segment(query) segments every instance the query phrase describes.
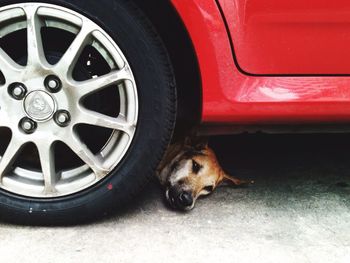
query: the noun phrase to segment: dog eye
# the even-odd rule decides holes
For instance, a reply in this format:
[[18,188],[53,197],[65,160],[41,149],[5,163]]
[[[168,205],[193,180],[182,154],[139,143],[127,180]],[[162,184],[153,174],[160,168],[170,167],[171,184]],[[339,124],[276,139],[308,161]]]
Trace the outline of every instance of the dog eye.
[[202,168],[203,167],[194,160],[192,160],[192,169],[193,173],[198,174],[199,172]]
[[203,190],[210,193],[213,192],[214,188],[214,186],[207,186],[203,188]]

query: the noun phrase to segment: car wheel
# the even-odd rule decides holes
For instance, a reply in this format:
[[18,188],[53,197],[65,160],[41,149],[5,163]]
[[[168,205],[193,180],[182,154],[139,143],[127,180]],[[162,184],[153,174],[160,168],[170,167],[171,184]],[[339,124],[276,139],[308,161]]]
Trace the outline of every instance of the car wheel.
[[176,113],[176,96],[174,79],[168,57],[159,39],[148,21],[130,1],[116,0],[55,0],[35,2],[27,1],[0,1],[0,106],[0,217],[15,222],[30,224],[49,224],[76,223],[102,215],[123,205],[134,196],[152,175],[171,137]]

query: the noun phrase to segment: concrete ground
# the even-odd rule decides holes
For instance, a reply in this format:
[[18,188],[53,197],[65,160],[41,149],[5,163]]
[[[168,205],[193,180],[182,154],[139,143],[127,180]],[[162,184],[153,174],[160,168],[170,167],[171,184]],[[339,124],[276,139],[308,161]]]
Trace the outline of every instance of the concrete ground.
[[158,186],[154,182],[141,196],[139,201],[125,212],[93,224],[74,227],[44,228],[34,228],[0,224],[0,248],[1,262],[189,262],[325,262],[350,262],[350,135],[245,135],[243,136],[219,137],[212,139],[212,145],[217,151],[223,165],[230,172],[240,177],[254,179],[256,184],[248,188],[236,188],[222,187],[209,197],[199,201],[195,210],[189,213],[177,213],[169,210],[164,206]]

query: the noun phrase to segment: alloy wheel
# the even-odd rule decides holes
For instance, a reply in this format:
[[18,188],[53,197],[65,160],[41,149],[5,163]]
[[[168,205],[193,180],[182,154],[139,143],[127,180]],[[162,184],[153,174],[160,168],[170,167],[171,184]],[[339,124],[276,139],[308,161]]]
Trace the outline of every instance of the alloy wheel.
[[[98,25],[85,16],[59,6],[40,3],[26,3],[8,6],[0,9],[0,33],[6,43],[1,43],[0,56],[1,83],[0,90],[0,142],[2,146],[0,150],[0,188],[15,194],[32,197],[47,198],[60,197],[79,192],[101,181],[116,168],[128,151],[136,131],[138,116],[138,99],[136,82],[129,64],[116,42]],[[50,35],[51,42],[46,41],[46,35]],[[52,36],[57,40],[52,43]]]

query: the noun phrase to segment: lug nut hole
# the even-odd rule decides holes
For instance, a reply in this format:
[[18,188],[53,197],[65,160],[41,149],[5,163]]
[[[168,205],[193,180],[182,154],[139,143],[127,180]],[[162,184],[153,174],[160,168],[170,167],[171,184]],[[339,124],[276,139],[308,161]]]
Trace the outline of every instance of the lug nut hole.
[[54,119],[57,125],[61,127],[66,127],[70,124],[71,120],[71,116],[69,112],[65,110],[60,110],[56,112],[54,116]]
[[8,88],[8,92],[11,97],[17,100],[23,100],[27,93],[27,89],[25,85],[21,83],[12,83]]
[[34,121],[26,117],[20,121],[19,126],[22,131],[27,134],[31,134],[34,133],[37,128],[37,123]]
[[61,81],[57,76],[51,75],[45,78],[44,84],[47,90],[52,93],[56,93],[60,91],[62,87],[62,85]]

